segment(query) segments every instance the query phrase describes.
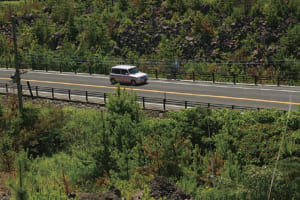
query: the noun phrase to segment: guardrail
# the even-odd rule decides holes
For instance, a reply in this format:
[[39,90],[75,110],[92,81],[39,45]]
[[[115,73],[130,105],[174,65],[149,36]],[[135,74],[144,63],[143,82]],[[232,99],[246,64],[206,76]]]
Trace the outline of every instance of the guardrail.
[[[101,106],[105,106],[107,102],[108,98],[108,93],[102,92],[95,92],[80,90],[76,90],[57,88],[37,86],[31,86],[29,82],[27,82],[27,85],[21,85],[23,96],[28,96],[34,98],[41,98],[54,100],[58,100],[72,102],[78,102],[92,104],[96,104]],[[168,111],[167,106],[176,106],[180,109],[186,109],[192,107],[198,106],[210,108],[223,108],[245,110],[259,110],[264,108],[259,108],[242,106],[221,104],[216,104],[201,102],[187,101],[171,99],[163,98],[157,98],[149,97],[137,96],[137,101],[141,103],[142,109],[155,110],[160,110],[164,112]],[[5,91],[0,91],[0,93],[6,95],[16,93],[13,91],[17,89],[10,84],[6,83],[0,83],[0,88]],[[157,106],[153,108],[153,104],[162,106],[157,109]]]
[[214,83],[218,82],[216,81],[223,82],[230,82],[234,84],[241,83],[251,83],[255,85],[259,84],[268,83],[276,84],[277,86],[284,85],[300,85],[300,77],[296,76],[289,76],[271,75],[267,76],[261,75],[242,75],[233,73],[229,74],[219,73],[214,72],[208,73],[193,72],[186,72],[180,71],[176,72],[160,71],[156,69],[154,70],[147,70],[146,68],[145,72],[154,75],[155,79],[159,79],[160,75],[160,73],[163,77],[167,77],[169,79],[179,79],[177,80],[184,79],[193,80],[194,82],[198,80],[210,81]]

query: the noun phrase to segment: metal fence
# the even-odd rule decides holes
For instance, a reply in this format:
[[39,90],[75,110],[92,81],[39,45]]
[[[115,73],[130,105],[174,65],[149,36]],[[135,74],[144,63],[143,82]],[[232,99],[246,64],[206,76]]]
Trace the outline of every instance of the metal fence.
[[[225,64],[229,70],[231,63],[221,63],[223,64],[210,63],[202,61],[190,63],[185,60],[178,60],[178,68],[174,68],[174,65],[171,60],[148,60],[130,61],[126,62],[119,58],[96,58],[86,59],[75,57],[68,57],[64,58],[60,56],[53,56],[46,59],[46,58],[42,56],[40,57],[36,55],[27,55],[20,64],[22,69],[30,68],[33,70],[37,70],[67,72],[97,74],[109,74],[111,67],[115,65],[129,63],[138,66],[142,71],[147,72],[149,76],[157,79],[162,78],[182,80],[203,81],[208,81],[213,83],[220,82],[230,82],[234,84],[240,83],[255,84],[253,85],[262,84],[270,84],[279,86],[282,85],[300,85],[300,73],[272,74],[268,75],[256,74],[245,74],[230,72],[230,70],[222,71],[215,69],[209,72],[199,70],[196,66],[204,65],[208,68],[216,66],[214,65],[225,66]],[[13,68],[14,66],[12,60],[0,61],[0,67],[5,68]],[[300,68],[300,63],[295,61],[292,64]],[[242,66],[248,63],[236,63]]]
[[[29,82],[27,82],[27,85],[22,85],[22,90],[23,96],[28,96],[34,98],[41,98],[54,100],[58,100],[70,102],[78,102],[92,104],[96,104],[101,106],[105,106],[108,100],[109,94],[104,92],[95,92],[80,90],[75,90],[58,88],[35,86],[31,86]],[[259,110],[264,108],[251,107],[232,105],[220,104],[216,104],[201,102],[187,101],[171,99],[163,98],[155,98],[151,97],[137,96],[137,101],[140,102],[142,109],[155,110],[159,110],[164,112],[168,111],[167,106],[176,106],[177,109],[185,109],[197,106],[205,107],[210,108],[223,108],[245,110]],[[0,83],[0,89],[1,87],[0,93],[6,95],[10,94],[14,94],[16,90],[11,84],[5,83]]]

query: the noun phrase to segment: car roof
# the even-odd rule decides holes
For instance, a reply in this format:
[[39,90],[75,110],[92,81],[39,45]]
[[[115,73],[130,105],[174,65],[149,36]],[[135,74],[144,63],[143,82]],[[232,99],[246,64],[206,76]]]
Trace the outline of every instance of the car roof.
[[113,67],[111,68],[114,69],[112,68],[125,69],[127,70],[132,68],[136,68],[136,66],[128,65],[118,65]]

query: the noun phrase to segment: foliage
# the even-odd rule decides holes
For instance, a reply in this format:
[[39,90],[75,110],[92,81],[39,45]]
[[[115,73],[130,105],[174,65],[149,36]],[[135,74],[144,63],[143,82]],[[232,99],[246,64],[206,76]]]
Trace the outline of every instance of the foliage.
[[47,18],[45,17],[43,18],[41,18],[37,19],[37,20],[33,27],[33,33],[37,39],[40,46],[41,45],[45,45],[49,38],[50,38],[50,33],[51,35],[50,29]]
[[183,14],[185,12],[186,8],[183,0],[167,0],[166,3],[166,8],[172,10],[177,11],[181,14]]
[[169,58],[171,59],[179,57],[181,50],[174,46],[174,41],[177,40],[173,38],[169,38],[163,35],[162,38],[162,39],[158,46],[159,57],[164,58]]
[[0,34],[0,57],[5,56],[7,54],[8,46],[6,39],[4,34]]
[[[287,113],[277,110],[244,111],[223,109],[213,110],[199,107],[178,111],[168,112],[165,118],[157,118],[149,117],[140,110],[135,95],[117,86],[115,92],[110,95],[107,111],[96,109],[87,109],[71,107],[57,108],[48,105],[43,107],[27,103],[23,106],[26,112],[22,117],[18,113],[16,97],[0,105],[0,121],[1,125],[0,138],[0,145],[1,171],[10,171],[14,176],[8,183],[15,194],[14,198],[41,199],[67,199],[67,194],[74,192],[94,192],[101,193],[113,185],[121,190],[123,197],[130,198],[140,190],[146,191],[144,198],[150,199],[149,186],[151,180],[158,175],[166,177],[197,199],[225,198],[230,199],[256,199],[267,198],[271,180],[274,176],[274,183],[271,189],[271,197],[277,199],[299,199],[299,174],[300,114],[299,109]],[[279,152],[280,158],[276,169],[275,163]]]
[[265,4],[264,11],[267,20],[271,27],[277,27],[280,22],[280,21],[284,20],[282,18],[287,10],[287,8],[286,4],[284,4],[282,0],[269,0],[267,4]]
[[27,170],[28,170],[29,161],[27,158],[27,153],[23,151],[22,150],[18,156],[17,155],[16,162],[16,167],[17,175],[15,183],[13,180],[10,181],[9,186],[13,191],[14,192],[15,200],[25,200],[29,199],[28,196],[28,191],[26,187],[28,187],[24,184],[25,172]]
[[140,114],[141,114],[137,100],[137,97],[135,92],[131,91],[131,93],[128,92],[125,88],[121,89],[120,85],[118,84],[113,94],[109,94],[109,101],[107,105],[108,110],[109,112],[114,114],[123,115],[128,114],[131,118],[133,120],[139,120]]
[[[297,78],[298,74],[297,65],[298,54],[298,27],[300,12],[299,1],[295,0],[286,1],[282,0],[234,0],[230,1],[218,0],[169,0],[165,1],[159,0],[148,1],[142,0],[134,0],[130,1],[122,0],[107,1],[99,0],[76,1],[72,0],[47,0],[43,1],[24,1],[0,3],[0,61],[9,66],[10,58],[8,54],[12,52],[13,46],[12,40],[7,41],[11,32],[11,27],[7,24],[10,20],[8,4],[12,7],[12,11],[18,16],[17,35],[20,55],[24,55],[22,62],[24,68],[40,68],[44,67],[39,65],[43,61],[33,62],[28,61],[28,54],[62,55],[66,60],[73,60],[74,62],[65,62],[62,69],[68,71],[74,71],[77,66],[80,72],[86,72],[82,66],[89,56],[116,57],[130,62],[133,57],[156,58],[168,60],[176,58],[184,60],[191,59],[205,60],[228,63],[234,59],[242,58],[244,62],[258,63],[260,59],[267,55],[266,63],[273,63],[276,67],[276,73],[290,74]],[[233,71],[230,65],[225,64],[222,68],[226,68],[226,72],[236,72],[249,71],[250,66],[237,65]],[[274,63],[274,59],[280,61],[296,60],[292,66],[288,63],[280,64]],[[261,46],[261,32],[267,35],[265,46]],[[71,56],[82,56],[82,64],[77,64]],[[46,65],[53,70],[58,70],[58,65]],[[287,80],[288,84],[295,84],[293,80]],[[170,65],[167,61],[163,65]]]
[[300,30],[300,22],[293,27],[289,27],[288,31],[287,29],[287,34],[280,39],[281,44],[283,45],[287,55],[295,51],[299,51],[299,46],[295,45],[299,43],[300,43],[300,38],[299,34]]

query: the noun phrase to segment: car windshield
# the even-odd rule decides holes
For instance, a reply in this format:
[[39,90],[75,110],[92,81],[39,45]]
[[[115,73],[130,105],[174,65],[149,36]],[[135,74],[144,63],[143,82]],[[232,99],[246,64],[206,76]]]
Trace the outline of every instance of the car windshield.
[[137,68],[131,68],[133,69],[129,69],[129,73],[131,74],[135,74],[139,72],[139,69]]

